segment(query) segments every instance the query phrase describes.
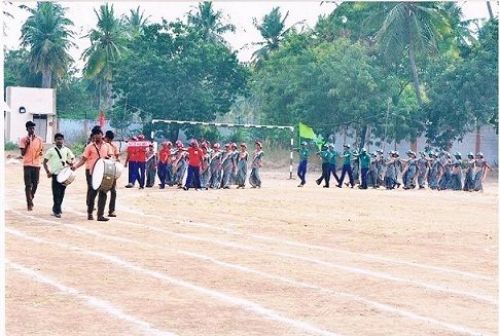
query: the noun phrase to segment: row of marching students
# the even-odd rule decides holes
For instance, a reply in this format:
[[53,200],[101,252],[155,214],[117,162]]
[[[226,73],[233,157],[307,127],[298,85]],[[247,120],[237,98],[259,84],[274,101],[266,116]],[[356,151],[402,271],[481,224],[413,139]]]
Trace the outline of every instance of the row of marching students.
[[[161,147],[157,154],[151,153],[147,158],[148,165],[147,169],[148,179],[145,187],[153,187],[156,172],[160,181],[159,188],[164,190],[166,186],[176,186],[185,190],[193,189],[229,189],[231,185],[235,185],[239,188],[245,188],[248,173],[248,162],[250,162],[251,171],[248,180],[252,188],[260,188],[262,184],[260,173],[264,154],[261,141],[255,141],[255,150],[251,157],[245,143],[240,144],[240,149],[235,143],[227,144],[222,149],[219,143],[211,144],[207,141],[202,141],[200,145],[196,139],[189,142],[189,147],[185,148],[182,141],[177,140],[175,146],[169,141],[162,142]],[[186,177],[184,185],[184,177]]]
[[[398,151],[390,151],[388,157],[384,156],[383,149],[368,153],[364,147],[359,151],[350,149],[350,145],[345,144],[343,153],[337,153],[333,144],[323,145],[317,155],[322,159],[322,175],[315,181],[319,185],[325,180],[324,188],[328,188],[330,179],[332,175],[337,182],[337,187],[342,188],[344,179],[347,175],[349,182],[344,185],[353,187],[358,183],[361,190],[369,187],[378,188],[383,185],[386,189],[395,189],[403,185],[403,189],[425,188],[427,184],[432,190],[452,190],[479,191],[483,189],[483,183],[487,175],[487,171],[491,169],[481,152],[476,154],[468,153],[466,159],[462,159],[462,153],[456,152],[453,156],[445,151],[440,151],[438,155],[435,151],[420,152],[420,159],[414,151],[407,151],[408,159],[401,159]],[[303,142],[300,149],[296,149],[300,154],[300,163],[298,169],[298,175],[301,180],[300,188],[306,183],[305,178],[309,153],[306,142]],[[342,162],[342,168],[340,177],[337,173],[337,162],[340,158]]]

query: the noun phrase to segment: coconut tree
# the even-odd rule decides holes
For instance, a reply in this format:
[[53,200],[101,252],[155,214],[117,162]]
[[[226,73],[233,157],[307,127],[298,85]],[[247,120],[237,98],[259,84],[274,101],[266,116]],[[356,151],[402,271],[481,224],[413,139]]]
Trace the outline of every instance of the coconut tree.
[[37,2],[35,9],[23,5],[23,7],[31,14],[21,28],[21,46],[29,48],[29,59],[30,67],[34,73],[42,73],[42,88],[51,88],[53,85],[53,77],[60,77],[65,74],[72,59],[68,52],[69,48],[75,44],[71,40],[74,34],[69,27],[74,26],[72,21],[65,17],[65,10],[61,5],[51,2]]
[[449,31],[449,26],[447,16],[443,9],[442,4],[434,2],[386,2],[378,4],[371,19],[382,23],[376,35],[377,42],[381,52],[387,59],[394,61],[402,58],[406,52],[412,76],[412,80],[418,103],[421,107],[422,103],[422,98],[420,90],[420,83],[417,64],[417,55],[421,55],[436,52],[438,43],[441,38],[441,32],[445,31]]
[[[112,6],[106,4],[100,6],[99,11],[94,9],[97,19],[97,27],[91,30],[85,37],[89,38],[91,43],[90,47],[85,50],[82,56],[85,62],[83,72],[86,77],[94,80],[98,85],[99,105],[102,110],[107,110],[111,108],[112,104],[112,89],[113,65],[123,56],[127,49],[126,47],[127,37],[120,19],[116,17]],[[104,94],[104,101],[100,98]]]
[[144,15],[144,11],[140,12],[140,5],[135,10],[131,9],[128,15],[123,15],[123,22],[129,34],[132,38],[139,36],[143,31],[145,25],[148,24],[148,20],[149,16],[145,17]]
[[270,13],[264,16],[260,25],[254,17],[253,22],[254,25],[260,33],[264,41],[253,43],[254,45],[262,46],[252,54],[252,61],[257,64],[264,60],[266,60],[272,52],[278,49],[286,35],[294,25],[285,30],[285,22],[290,12],[287,12],[283,18],[279,7],[274,7]]
[[207,39],[222,42],[224,41],[222,35],[227,32],[235,32],[235,26],[231,24],[223,24],[223,12],[214,10],[211,1],[205,1],[199,3],[195,11],[191,11],[188,15],[188,23],[201,31],[202,36]]

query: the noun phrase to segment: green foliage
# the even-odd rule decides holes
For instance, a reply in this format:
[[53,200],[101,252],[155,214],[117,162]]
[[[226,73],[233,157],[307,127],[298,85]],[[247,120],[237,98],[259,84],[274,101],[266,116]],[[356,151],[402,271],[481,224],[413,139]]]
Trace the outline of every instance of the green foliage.
[[52,77],[60,78],[65,74],[72,60],[68,52],[70,47],[75,44],[70,41],[74,34],[69,28],[74,25],[72,21],[65,17],[65,9],[60,5],[53,2],[37,2],[36,8],[23,7],[31,14],[23,25],[21,31],[21,46],[29,48],[29,62],[32,72],[36,74],[41,73],[43,77],[42,82],[42,87],[47,88],[52,87]]
[[86,146],[87,145],[83,142],[76,142],[72,144],[69,147],[75,156],[80,156],[83,152]]
[[222,35],[227,32],[234,32],[236,28],[233,24],[227,24],[223,23],[223,13],[220,11],[216,11],[213,9],[211,1],[204,1],[199,3],[195,11],[190,12],[188,15],[188,24],[200,33],[203,39],[217,42],[226,43]]
[[41,85],[41,74],[35,74],[31,71],[29,63],[29,54],[27,50],[23,48],[16,50],[7,50],[5,54],[4,65],[4,90],[9,86],[20,86],[35,87]]
[[88,80],[80,78],[76,78],[73,73],[69,73],[59,86],[56,97],[57,99],[57,113],[60,118],[73,119],[96,119],[99,111],[96,102],[94,101],[92,91],[89,86],[91,84]]
[[4,146],[4,150],[7,151],[11,151],[16,150],[20,147],[18,145],[12,142],[5,142]]

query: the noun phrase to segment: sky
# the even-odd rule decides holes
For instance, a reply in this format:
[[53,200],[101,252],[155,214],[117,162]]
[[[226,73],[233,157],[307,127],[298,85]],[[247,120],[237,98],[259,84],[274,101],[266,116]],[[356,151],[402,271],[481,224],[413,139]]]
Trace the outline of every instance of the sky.
[[[224,36],[234,50],[238,50],[238,58],[243,62],[249,61],[255,48],[251,43],[261,41],[260,34],[253,25],[253,17],[260,21],[264,15],[270,12],[273,7],[279,6],[283,13],[290,12],[286,22],[287,26],[303,20],[305,25],[313,28],[316,23],[319,15],[331,13],[336,6],[332,3],[323,3],[321,6],[320,1],[213,1],[214,9],[223,11],[227,23],[233,23],[236,27],[236,33],[228,33]],[[74,41],[78,48],[73,48],[69,51],[80,70],[83,66],[80,54],[90,45],[89,38],[82,38],[91,28],[95,27],[97,19],[92,9],[96,9],[105,2],[91,1],[62,1],[62,5],[67,8],[67,15],[75,24],[74,31],[78,34]],[[184,18],[186,13],[196,8],[198,2],[182,1],[166,1],[162,2],[136,1],[115,1],[109,3],[114,5],[115,13],[120,16],[139,6],[149,18],[149,22],[161,22],[161,18],[171,21],[177,18]],[[27,12],[16,7],[23,2],[14,2],[9,11],[14,15],[14,19],[6,18],[6,36],[5,44],[9,50],[19,47],[20,30],[22,25],[28,16]],[[460,1],[465,19],[480,18],[488,18],[488,13],[485,1]],[[491,1],[494,12],[498,15],[498,2]],[[34,2],[28,3],[24,2],[32,6]]]

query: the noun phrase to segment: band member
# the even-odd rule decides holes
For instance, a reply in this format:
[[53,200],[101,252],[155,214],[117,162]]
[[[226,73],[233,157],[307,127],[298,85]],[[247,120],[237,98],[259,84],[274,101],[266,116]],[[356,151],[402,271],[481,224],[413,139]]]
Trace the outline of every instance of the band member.
[[211,161],[211,154],[210,145],[207,141],[203,141],[201,145],[201,148],[203,152],[203,160],[201,165],[200,174],[200,179],[201,187],[208,190],[211,173],[210,165]]
[[[117,162],[121,161],[120,160],[119,155],[120,155],[119,148],[112,142],[114,138],[114,132],[109,130],[105,132],[104,142],[108,145],[111,158]],[[116,188],[116,180],[115,180],[110,190],[110,200],[108,213],[108,217],[116,217],[115,208],[116,210],[116,195],[117,197]]]
[[41,159],[43,155],[43,141],[41,137],[36,136],[35,131],[35,123],[29,120],[25,125],[28,135],[20,139],[19,147],[23,158],[24,181],[25,187],[25,192],[27,204],[27,210],[32,212],[34,204],[33,201],[39,181],[39,176],[41,163]]
[[303,187],[306,183],[306,179],[305,179],[307,171],[307,166],[309,154],[309,150],[307,147],[307,141],[306,143],[305,141],[301,143],[301,148],[294,148],[294,150],[299,152],[300,160],[299,167],[298,165],[297,175],[301,181],[298,187]]
[[420,152],[421,157],[419,158],[417,162],[418,176],[417,180],[418,180],[419,189],[425,189],[425,182],[427,178],[427,175],[429,171],[429,163],[426,157],[426,153],[423,151]]
[[203,159],[204,152],[199,148],[197,140],[190,140],[190,146],[187,151],[188,153],[188,170],[187,177],[185,185],[183,189],[185,190],[189,190],[189,188],[193,187],[197,190],[201,188],[200,177],[200,170]]
[[491,170],[491,168],[487,162],[484,158],[484,156],[482,152],[478,152],[476,155],[475,165],[474,186],[474,190],[477,191],[482,191],[483,189],[483,183],[486,178],[488,169],[489,170]]
[[172,159],[171,156],[171,150],[172,144],[170,141],[162,142],[162,147],[159,152],[158,174],[160,181],[159,187],[162,189],[171,182],[172,177],[171,164]]
[[245,184],[247,175],[247,167],[248,155],[247,146],[244,142],[240,146],[237,171],[236,180],[237,188],[245,188]]
[[352,155],[350,149],[350,145],[346,144],[344,146],[344,151],[342,156],[343,158],[343,165],[341,175],[339,179],[339,184],[338,182],[337,187],[342,188],[342,186],[344,179],[346,173],[347,173],[349,178],[349,182],[352,189],[354,186],[354,182],[352,169],[351,164],[351,157]]
[[146,187],[151,188],[154,186],[156,173],[157,169],[157,156],[154,151],[154,147],[151,143],[148,148],[148,150],[146,154]]
[[475,164],[474,155],[471,151],[467,155],[467,159],[464,163],[465,167],[465,177],[463,190],[466,191],[473,191],[474,189],[474,168]]
[[104,143],[102,130],[96,129],[91,133],[93,142],[87,145],[79,162],[71,168],[74,170],[85,164],[86,168],[87,194],[87,208],[88,220],[94,220],[93,213],[95,202],[95,198],[98,196],[97,221],[108,221],[109,218],[104,217],[104,213],[107,196],[105,192],[99,190],[99,191],[94,190],[92,186],[92,178],[93,168],[96,162],[100,158],[109,158],[111,154],[108,146]]
[[60,133],[56,133],[54,137],[55,142],[55,146],[49,149],[44,156],[43,166],[48,178],[52,178],[51,187],[52,188],[53,200],[52,215],[58,218],[61,218],[62,210],[61,208],[65,193],[66,186],[57,181],[57,175],[64,167],[73,165],[73,161],[75,157],[71,150],[68,147],[64,146],[64,136]]
[[219,189],[221,185],[222,181],[222,153],[220,150],[220,144],[216,142],[213,146],[213,151],[210,164],[210,168],[211,174],[209,182],[209,188],[214,189]]
[[130,188],[134,187],[136,181],[138,176],[137,148],[136,144],[137,140],[137,137],[133,136],[128,143],[127,150],[127,155],[124,166],[127,167],[128,165],[128,179],[129,183],[126,186],[126,188]]
[[255,150],[253,154],[253,157],[251,167],[251,171],[249,179],[249,183],[251,184],[252,188],[261,188],[262,182],[260,176],[259,171],[263,164],[262,163],[262,158],[264,154],[263,150],[262,149],[262,144],[260,141],[256,141],[255,146]]

